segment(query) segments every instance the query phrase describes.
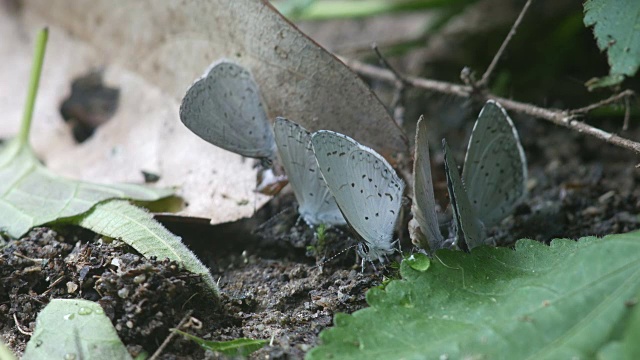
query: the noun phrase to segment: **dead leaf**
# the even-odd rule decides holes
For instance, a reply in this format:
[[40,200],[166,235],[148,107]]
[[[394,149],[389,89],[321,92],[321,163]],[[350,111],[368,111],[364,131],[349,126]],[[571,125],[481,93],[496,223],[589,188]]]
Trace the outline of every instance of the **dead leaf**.
[[[50,25],[51,34],[31,140],[37,152],[51,170],[71,177],[96,181],[143,181],[142,170],[160,175],[157,186],[181,186],[179,193],[189,204],[180,214],[211,219],[214,224],[251,215],[268,198],[255,193],[256,174],[251,161],[210,145],[187,130],[178,119],[178,105],[187,88],[215,59],[229,57],[250,69],[259,83],[271,118],[279,115],[294,119],[310,130],[329,129],[345,133],[374,148],[388,157],[406,149],[402,134],[367,86],[344,65],[300,33],[267,4],[256,0],[166,1],[160,4],[149,0],[128,1],[115,6],[109,0],[25,1],[20,18],[0,10],[0,32],[6,35],[0,43],[0,107],[3,111],[3,125],[0,136],[9,137],[17,132],[28,75],[30,36],[41,26]],[[105,85],[120,88],[120,105],[112,120],[101,126],[89,140],[77,146],[58,113],[60,102],[68,95],[72,79],[93,69],[105,67]]]
[[[61,28],[51,27],[50,37],[31,135],[31,142],[37,154],[53,172],[69,177],[94,182],[144,182],[143,171],[159,174],[162,179],[153,185],[160,187],[179,187],[178,193],[189,205],[180,214],[211,219],[214,224],[249,216],[269,198],[255,194],[256,174],[250,161],[202,141],[179,123],[178,114],[179,103],[134,73],[116,65],[110,65],[105,71],[105,81],[108,86],[120,88],[120,104],[113,118],[97,130],[93,136],[82,144],[76,145],[71,130],[60,117],[59,107],[69,94],[72,79],[104,64],[99,55],[86,45],[69,38]],[[10,137],[17,133],[22,111],[31,60],[31,36],[39,26],[37,20],[25,20],[29,25],[8,17],[0,11],[0,30],[9,41],[0,41],[0,56],[3,60],[0,70],[0,107],[3,113],[3,125],[0,129],[0,137]]]

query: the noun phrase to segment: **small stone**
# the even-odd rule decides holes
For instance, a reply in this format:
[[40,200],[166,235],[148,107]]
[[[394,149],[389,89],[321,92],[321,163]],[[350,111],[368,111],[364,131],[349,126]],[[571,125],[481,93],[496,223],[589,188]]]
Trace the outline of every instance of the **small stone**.
[[75,283],[71,281],[70,281],[66,283],[67,288],[67,292],[70,294],[72,294],[76,292],[79,286]]
[[124,299],[128,297],[129,293],[129,292],[128,288],[120,288],[117,293],[119,297]]

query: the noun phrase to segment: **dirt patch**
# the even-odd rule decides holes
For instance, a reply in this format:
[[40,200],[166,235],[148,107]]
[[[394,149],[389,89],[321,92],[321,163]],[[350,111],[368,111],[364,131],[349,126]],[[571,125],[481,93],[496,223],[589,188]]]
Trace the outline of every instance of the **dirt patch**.
[[[37,228],[22,239],[10,243],[3,250],[0,260],[0,276],[2,280],[0,291],[0,333],[7,344],[20,355],[30,337],[26,333],[33,331],[37,314],[53,298],[81,298],[98,302],[112,321],[120,337],[134,356],[144,352],[153,353],[189,310],[204,326],[189,331],[204,338],[222,341],[245,337],[257,339],[274,339],[274,343],[259,352],[272,358],[290,357],[299,358],[316,342],[317,334],[330,324],[335,311],[352,312],[364,306],[364,295],[369,288],[379,284],[379,276],[350,269],[319,269],[307,257],[302,263],[285,260],[264,259],[254,255],[221,255],[216,266],[223,295],[219,304],[203,295],[200,278],[180,269],[176,263],[166,260],[146,259],[138,255],[128,246],[119,242],[106,243],[89,232],[76,229],[59,233],[47,228]],[[160,358],[202,358],[212,356],[191,342],[175,337]]]

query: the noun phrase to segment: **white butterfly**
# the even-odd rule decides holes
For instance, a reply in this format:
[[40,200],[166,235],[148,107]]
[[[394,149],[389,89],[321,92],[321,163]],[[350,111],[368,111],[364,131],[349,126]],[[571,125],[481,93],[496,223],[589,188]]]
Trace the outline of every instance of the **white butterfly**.
[[359,251],[363,258],[383,260],[386,255],[393,252],[393,234],[402,203],[402,197],[405,185],[388,162],[373,150],[360,144],[348,136],[331,131],[322,130],[312,134],[312,144],[320,170],[327,185],[335,198],[337,204],[348,223],[366,243],[360,246]]
[[[467,251],[479,245],[490,243],[486,233],[487,229],[496,225],[514,210],[526,195],[527,168],[525,155],[513,122],[502,107],[494,101],[488,101],[483,108],[474,126],[468,147],[462,177],[460,177],[457,166],[445,141],[443,143],[448,189],[454,218],[456,245],[460,248]],[[426,157],[421,155],[429,149],[425,139],[418,134],[416,161],[414,172],[416,185],[427,189],[421,194],[419,189],[415,189],[414,202],[415,206],[414,217],[419,227],[426,236],[430,247],[438,248],[447,246],[439,232],[435,211],[430,210],[430,206],[435,204],[430,176],[430,168],[427,152]],[[422,146],[425,150],[418,150],[418,146]],[[418,125],[420,133],[424,131]],[[428,171],[423,170],[429,165]]]
[[320,172],[311,143],[311,134],[303,127],[282,117],[277,117],[274,126],[275,140],[281,160],[299,205],[298,209],[299,213],[308,225],[313,226],[322,224],[329,225],[344,225],[346,222],[339,209]]
[[203,139],[212,144],[232,152],[248,157],[271,160],[275,157],[276,147],[271,126],[262,104],[257,84],[249,71],[238,64],[226,59],[221,59],[213,64],[207,72],[189,88],[182,101],[180,109],[180,119],[188,128]]
[[409,230],[413,243],[431,252],[447,246],[440,230],[436,210],[436,205],[432,180],[429,147],[427,136],[426,123],[421,115],[416,127],[416,133],[413,175],[414,173],[413,200],[411,210],[414,218],[409,223]]

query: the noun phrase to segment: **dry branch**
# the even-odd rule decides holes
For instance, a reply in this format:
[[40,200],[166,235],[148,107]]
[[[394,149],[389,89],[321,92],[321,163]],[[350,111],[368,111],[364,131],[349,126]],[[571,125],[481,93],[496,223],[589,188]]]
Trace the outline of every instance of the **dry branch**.
[[518,17],[515,21],[510,30],[504,41],[492,60],[492,61],[481,78],[475,86],[482,87],[486,87],[488,83],[489,78],[498,62],[512,38],[516,33],[516,31],[520,24],[531,3],[532,0],[527,0],[520,13]]
[[[583,108],[572,110],[549,109],[496,96],[488,92],[479,93],[471,86],[451,83],[404,75],[401,77],[414,87],[436,92],[468,98],[478,95],[483,102],[492,99],[499,102],[505,109],[547,120],[553,123],[594,137],[620,147],[628,149],[640,154],[640,143],[633,141],[605,131],[578,120],[578,116],[601,106],[634,96],[634,92],[630,90],[624,91],[600,102]],[[398,78],[392,71],[351,59],[340,58],[344,63],[357,73],[363,76],[396,83]]]

